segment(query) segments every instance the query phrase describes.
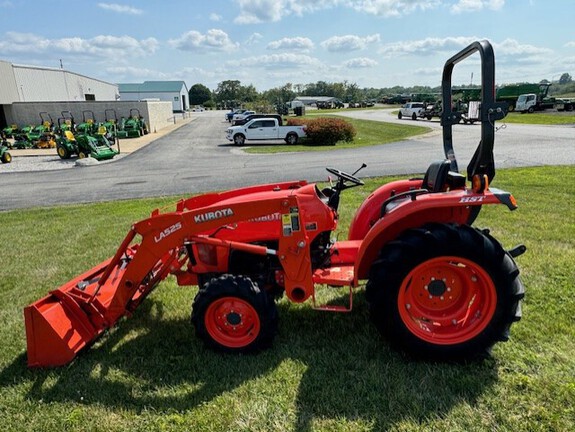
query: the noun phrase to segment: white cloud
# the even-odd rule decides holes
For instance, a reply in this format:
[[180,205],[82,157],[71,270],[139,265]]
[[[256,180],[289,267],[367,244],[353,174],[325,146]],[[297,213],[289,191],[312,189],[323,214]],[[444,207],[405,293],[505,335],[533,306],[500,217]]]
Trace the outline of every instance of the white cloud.
[[343,63],[344,66],[350,69],[370,68],[378,65],[378,63],[374,60],[367,58],[363,57],[361,58],[357,58],[351,59]]
[[504,41],[499,43],[493,42],[494,49],[499,56],[504,57],[512,57],[516,60],[539,61],[544,59],[550,57],[553,52],[551,49],[546,48],[542,48],[527,44],[522,44],[513,39],[505,39]]
[[565,47],[571,47],[575,48],[575,41],[571,41],[573,42],[569,42],[565,44]]
[[270,42],[267,46],[268,49],[273,50],[295,50],[308,51],[313,49],[314,45],[312,41],[308,38],[302,37],[296,37],[292,38],[285,38],[275,41]]
[[382,17],[397,17],[411,13],[419,9],[423,11],[437,7],[441,4],[441,0],[356,0],[348,3],[351,7],[360,12]]
[[169,45],[177,49],[185,51],[225,51],[232,50],[238,47],[240,45],[231,41],[227,33],[219,29],[209,29],[205,35],[197,31],[189,31],[183,34],[178,39],[170,39],[168,42]]
[[418,40],[400,42],[387,44],[378,51],[382,54],[389,55],[397,54],[400,55],[407,54],[430,55],[435,54],[438,52],[455,52],[475,41],[479,38],[471,36],[473,37],[457,37],[435,38],[429,38]]
[[134,7],[112,3],[98,3],[98,7],[107,10],[119,13],[134,15],[139,15],[143,13],[143,11]]
[[452,5],[450,9],[452,13],[456,14],[470,12],[476,12],[485,9],[496,10],[500,10],[504,6],[505,0],[459,0],[456,4]]
[[139,57],[154,53],[158,46],[158,41],[154,38],[139,40],[129,36],[119,36],[102,35],[96,36],[90,39],[85,39],[78,37],[55,39],[49,39],[30,33],[7,32],[2,40],[0,40],[0,51],[2,52],[18,54],[43,53],[73,54],[77,56],[83,56],[92,55],[102,57],[114,56],[131,57]]
[[322,42],[321,46],[331,52],[347,52],[365,49],[368,44],[374,43],[380,41],[380,34],[375,34],[364,38],[354,35],[334,36]]
[[209,16],[209,19],[212,21],[217,22],[222,21],[223,17],[222,16],[215,13],[211,13]]
[[140,68],[128,66],[116,66],[112,67],[106,68],[106,72],[117,76],[126,79],[146,79],[151,78],[156,79],[166,79],[168,75],[160,71],[144,68]]
[[322,66],[321,62],[315,58],[305,55],[290,53],[284,53],[278,54],[256,56],[242,59],[238,61],[234,61],[232,65],[253,68],[261,67],[270,68],[279,68],[318,67]]
[[290,10],[285,7],[286,1],[268,0],[237,0],[240,7],[240,15],[233,21],[238,24],[252,24],[266,22],[276,22],[282,19],[283,16],[290,13]]
[[475,12],[485,9],[498,10],[504,6],[506,0],[235,0],[239,6],[240,12],[233,22],[240,24],[253,24],[269,22],[277,22],[290,15],[302,16],[306,14],[337,7],[344,7],[352,9],[358,12],[385,18],[406,16],[417,11],[425,11],[442,7],[449,7],[452,13]]
[[263,37],[264,36],[259,33],[255,32],[256,33],[251,34],[245,42],[246,45],[253,45],[259,42]]

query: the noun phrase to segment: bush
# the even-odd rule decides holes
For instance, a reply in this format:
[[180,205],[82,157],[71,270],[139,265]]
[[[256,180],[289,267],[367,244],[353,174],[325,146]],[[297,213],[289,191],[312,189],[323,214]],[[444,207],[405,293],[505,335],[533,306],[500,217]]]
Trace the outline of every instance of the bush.
[[348,122],[342,119],[332,118],[319,118],[307,123],[306,134],[311,145],[334,145],[339,141],[344,141],[349,142],[353,141],[356,132],[354,127]]

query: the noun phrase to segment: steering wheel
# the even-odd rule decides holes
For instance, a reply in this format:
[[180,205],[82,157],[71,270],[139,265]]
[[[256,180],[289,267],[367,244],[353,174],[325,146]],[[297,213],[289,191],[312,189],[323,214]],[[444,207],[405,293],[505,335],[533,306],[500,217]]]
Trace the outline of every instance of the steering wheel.
[[352,183],[357,186],[365,185],[364,184],[364,182],[356,177],[344,172],[334,168],[328,167],[325,169],[330,173],[344,180],[344,181],[348,181]]

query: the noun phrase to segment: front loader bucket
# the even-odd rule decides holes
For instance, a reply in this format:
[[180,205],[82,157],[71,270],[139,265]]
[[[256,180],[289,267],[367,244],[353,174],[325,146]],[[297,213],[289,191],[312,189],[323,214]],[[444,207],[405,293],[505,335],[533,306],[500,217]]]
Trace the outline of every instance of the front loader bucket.
[[[37,301],[24,308],[27,343],[28,367],[49,367],[60,366],[70,362],[81,350],[95,341],[98,337],[109,325],[106,321],[104,316],[106,308],[116,289],[112,280],[101,287],[95,297],[94,293],[97,288],[97,282],[109,263],[110,259],[86,273],[71,281]],[[93,283],[89,286],[86,281]]]
[[24,312],[25,316],[28,362],[28,367],[52,367],[59,366],[69,363],[76,355],[82,349],[97,337],[91,324],[83,321],[81,314],[76,313],[73,309],[58,300],[56,296],[49,295],[25,308]]

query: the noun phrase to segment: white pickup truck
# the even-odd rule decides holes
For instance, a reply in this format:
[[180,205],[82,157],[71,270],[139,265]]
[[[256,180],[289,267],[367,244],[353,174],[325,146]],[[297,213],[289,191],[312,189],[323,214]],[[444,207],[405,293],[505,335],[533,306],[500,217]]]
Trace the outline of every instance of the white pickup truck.
[[297,143],[299,139],[306,136],[305,130],[305,126],[280,126],[277,119],[273,118],[258,118],[250,121],[243,125],[230,127],[227,129],[226,138],[231,141],[236,145],[243,145],[246,140],[275,140],[282,139],[288,144],[292,145]]

